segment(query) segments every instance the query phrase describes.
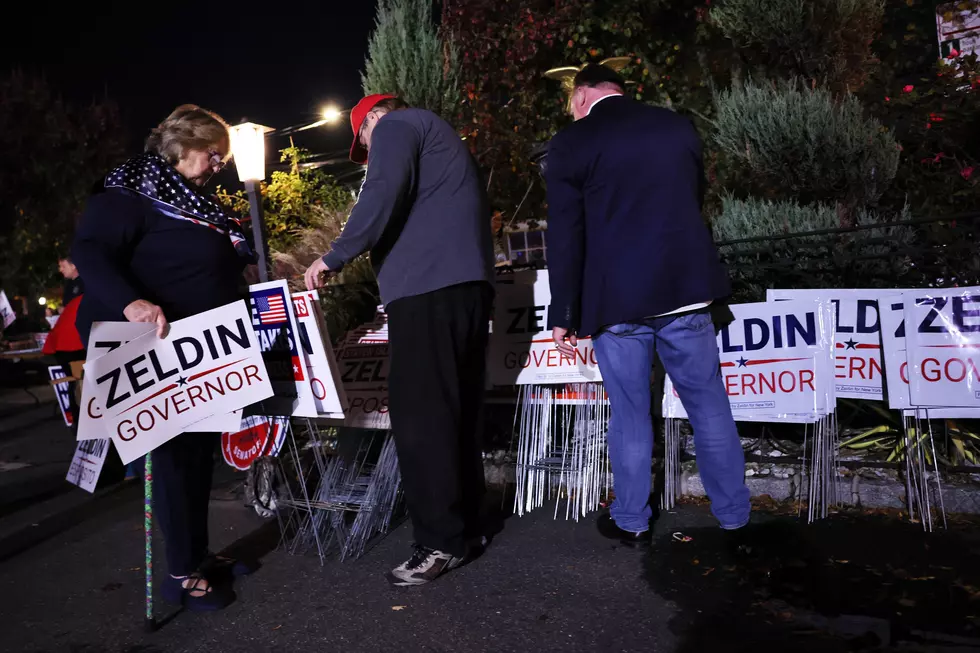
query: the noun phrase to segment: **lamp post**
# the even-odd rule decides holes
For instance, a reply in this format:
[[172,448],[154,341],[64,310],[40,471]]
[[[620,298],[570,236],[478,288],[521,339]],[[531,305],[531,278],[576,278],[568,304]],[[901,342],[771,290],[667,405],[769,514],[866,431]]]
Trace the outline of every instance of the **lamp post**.
[[253,123],[247,122],[231,127],[231,146],[240,181],[244,183],[249,200],[254,246],[256,251],[259,277],[261,282],[269,282],[269,268],[265,232],[263,220],[262,201],[259,184],[265,177],[265,134],[273,129]]

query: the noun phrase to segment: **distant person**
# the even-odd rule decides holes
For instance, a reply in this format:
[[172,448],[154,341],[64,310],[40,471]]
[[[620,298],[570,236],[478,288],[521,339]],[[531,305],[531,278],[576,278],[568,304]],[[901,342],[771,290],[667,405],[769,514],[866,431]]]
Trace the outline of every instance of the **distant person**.
[[545,172],[548,207],[548,260],[552,302],[549,312],[555,346],[563,355],[574,356],[578,337],[591,336],[611,409],[608,443],[616,495],[609,513],[599,516],[598,529],[605,536],[635,547],[651,543],[651,475],[653,435],[650,378],[655,354],[659,356],[688,414],[694,431],[698,467],[715,516],[723,529],[736,530],[746,525],[750,515],[749,492],[744,483],[744,456],[721,374],[710,305],[730,294],[729,280],[701,214],[703,194],[702,142],[690,121],[673,112],[626,98],[624,79],[604,65],[587,65],[575,76],[571,107],[576,121],[551,139]]
[[59,268],[59,272],[63,275],[64,279],[62,290],[62,310],[76,297],[81,296],[84,292],[84,284],[76,266],[72,261],[70,257],[64,257],[58,261]]
[[[76,317],[79,331],[87,343],[93,321],[126,321],[156,324],[157,336],[165,335],[169,320],[177,320],[242,299],[238,289],[242,270],[253,259],[238,222],[201,189],[230,159],[229,127],[218,115],[193,105],[182,105],[149,134],[145,152],[108,173],[102,191],[91,197],[79,224],[71,256],[87,285]],[[220,566],[237,574],[252,571],[250,565],[208,556],[208,514],[214,454],[219,434],[182,433],[153,451],[154,509],[164,534],[169,575],[161,587],[164,598],[193,610],[214,610],[226,607],[235,598],[231,588],[212,583],[214,569]]]
[[390,355],[389,393],[390,414],[407,505],[413,524],[416,545],[411,557],[388,574],[389,582],[401,586],[426,584],[463,563],[468,556],[483,546],[482,504],[485,491],[481,438],[488,332],[493,294],[493,253],[489,211],[482,179],[470,152],[450,125],[429,110],[410,108],[405,102],[388,94],[364,97],[351,112],[353,138],[350,160],[368,166],[360,194],[342,234],[305,274],[309,290],[322,285],[322,276],[335,274],[354,259],[369,250],[388,318]]

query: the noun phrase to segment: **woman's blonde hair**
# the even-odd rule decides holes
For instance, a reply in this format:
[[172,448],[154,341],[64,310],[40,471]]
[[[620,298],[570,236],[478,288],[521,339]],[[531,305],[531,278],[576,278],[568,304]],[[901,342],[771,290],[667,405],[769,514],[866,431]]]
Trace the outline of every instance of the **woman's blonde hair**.
[[204,150],[214,147],[226,160],[229,155],[230,141],[228,124],[218,115],[193,104],[186,104],[178,107],[152,131],[146,142],[145,151],[159,153],[169,164],[174,165],[184,157],[186,151],[191,149]]

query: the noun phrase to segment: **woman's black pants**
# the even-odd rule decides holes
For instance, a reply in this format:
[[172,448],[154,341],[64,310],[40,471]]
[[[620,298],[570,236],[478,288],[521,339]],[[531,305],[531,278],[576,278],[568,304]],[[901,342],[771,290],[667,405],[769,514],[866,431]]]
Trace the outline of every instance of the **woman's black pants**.
[[182,433],[159,447],[152,452],[153,496],[154,514],[164,536],[168,572],[174,576],[186,576],[198,570],[208,553],[208,513],[214,461],[213,455],[218,441],[218,433]]

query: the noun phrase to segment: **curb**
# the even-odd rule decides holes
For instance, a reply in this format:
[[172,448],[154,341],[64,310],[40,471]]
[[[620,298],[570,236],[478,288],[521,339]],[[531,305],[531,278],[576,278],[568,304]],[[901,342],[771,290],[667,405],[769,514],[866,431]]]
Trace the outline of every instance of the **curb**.
[[[839,490],[842,504],[871,508],[905,508],[906,487],[902,483],[884,479],[868,479],[855,474],[849,478],[842,478],[839,482]],[[947,513],[980,514],[980,488],[944,484],[941,497],[937,486],[931,486],[933,506],[943,505]],[[787,479],[770,476],[747,476],[745,481],[753,497],[767,495],[778,501],[798,498],[801,488],[805,493],[805,486],[801,486],[801,477],[796,469]],[[515,482],[515,464],[484,462],[484,472],[488,486],[499,488]],[[683,470],[681,474],[680,496],[702,497],[706,495],[700,473]],[[656,486],[654,477],[652,487]]]

